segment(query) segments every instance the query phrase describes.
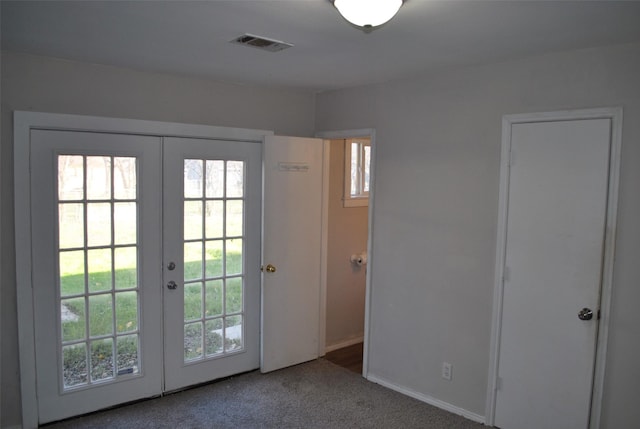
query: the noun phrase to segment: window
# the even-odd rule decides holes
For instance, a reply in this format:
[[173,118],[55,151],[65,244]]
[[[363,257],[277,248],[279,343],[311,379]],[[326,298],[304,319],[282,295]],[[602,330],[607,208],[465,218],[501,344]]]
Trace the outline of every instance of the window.
[[345,172],[344,207],[348,207],[367,206],[369,195],[370,168],[371,148],[369,138],[345,139]]

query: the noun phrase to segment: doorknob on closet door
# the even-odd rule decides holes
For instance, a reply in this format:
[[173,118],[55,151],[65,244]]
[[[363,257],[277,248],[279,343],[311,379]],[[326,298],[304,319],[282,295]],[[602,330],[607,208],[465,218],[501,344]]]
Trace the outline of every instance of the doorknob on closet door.
[[591,309],[587,308],[583,308],[583,309],[579,311],[578,316],[580,320],[591,320],[593,317],[593,312]]
[[276,272],[276,268],[274,265],[270,264],[269,263],[266,267],[262,266],[261,267],[261,271],[265,271],[269,273],[274,273]]

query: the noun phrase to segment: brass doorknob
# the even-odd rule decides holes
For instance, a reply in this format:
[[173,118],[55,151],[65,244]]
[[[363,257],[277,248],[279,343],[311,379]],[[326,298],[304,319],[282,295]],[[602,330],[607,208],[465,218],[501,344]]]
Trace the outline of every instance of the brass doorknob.
[[269,264],[265,267],[261,267],[261,271],[265,271],[269,273],[274,273],[276,272],[276,268],[274,265],[270,264]]

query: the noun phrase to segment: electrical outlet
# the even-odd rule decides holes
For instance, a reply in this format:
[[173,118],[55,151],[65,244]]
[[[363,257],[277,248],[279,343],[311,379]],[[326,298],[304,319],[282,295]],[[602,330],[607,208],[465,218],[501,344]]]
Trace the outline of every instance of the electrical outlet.
[[443,379],[451,381],[452,379],[452,364],[451,364],[447,362],[443,362],[442,369],[442,377]]

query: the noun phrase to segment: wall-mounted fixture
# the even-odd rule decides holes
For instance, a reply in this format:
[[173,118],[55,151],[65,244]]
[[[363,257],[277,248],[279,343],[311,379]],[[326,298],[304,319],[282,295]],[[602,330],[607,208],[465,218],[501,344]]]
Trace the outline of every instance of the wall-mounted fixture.
[[370,31],[375,27],[379,26],[387,22],[393,18],[403,4],[403,0],[334,0],[333,3],[335,7],[345,19],[354,25],[360,27],[365,31]]

